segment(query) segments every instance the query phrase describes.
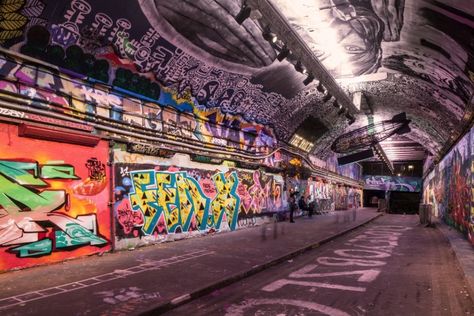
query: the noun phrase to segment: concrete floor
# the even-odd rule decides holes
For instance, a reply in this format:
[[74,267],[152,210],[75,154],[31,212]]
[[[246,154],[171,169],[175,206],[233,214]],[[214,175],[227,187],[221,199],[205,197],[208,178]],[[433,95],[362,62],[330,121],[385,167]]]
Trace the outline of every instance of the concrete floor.
[[[440,230],[419,225],[417,215],[381,215],[371,208],[354,211],[344,211],[304,218],[297,218],[294,224],[283,222],[147,247],[134,250],[89,257],[52,265],[0,274],[0,315],[155,315],[166,312],[170,315],[315,315],[323,313],[331,315],[467,315],[474,307],[449,243]],[[464,255],[474,257],[472,253]]]
[[387,215],[368,225],[309,252],[227,287],[171,311],[164,315],[324,315],[467,315],[474,314],[474,303],[467,291],[465,281],[450,251],[450,247],[438,229],[419,227],[417,216]]

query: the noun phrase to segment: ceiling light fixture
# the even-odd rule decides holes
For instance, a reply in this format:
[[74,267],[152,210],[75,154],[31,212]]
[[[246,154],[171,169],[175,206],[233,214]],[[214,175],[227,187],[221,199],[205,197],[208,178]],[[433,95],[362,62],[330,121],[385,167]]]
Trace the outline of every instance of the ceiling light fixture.
[[324,93],[325,91],[325,89],[321,82],[320,81],[317,87],[317,89],[320,93]]
[[282,61],[289,55],[290,51],[286,46],[285,44],[282,49],[278,55],[277,56],[277,60],[281,62]]
[[305,80],[303,82],[304,85],[306,86],[310,84],[314,79],[313,75],[311,74],[309,74]]
[[355,118],[351,113],[346,113],[345,116],[348,120],[348,124],[351,125],[355,122],[356,119]]
[[251,7],[250,7],[245,4],[244,3],[240,11],[235,18],[236,22],[240,25],[248,18],[250,17],[251,11]]
[[331,101],[329,100],[333,97],[332,96],[329,92],[325,95],[324,96],[322,100],[324,104],[325,103],[329,101]]
[[270,31],[266,31],[262,33],[263,38],[268,41],[272,43],[276,43],[278,39],[278,38],[275,34]]

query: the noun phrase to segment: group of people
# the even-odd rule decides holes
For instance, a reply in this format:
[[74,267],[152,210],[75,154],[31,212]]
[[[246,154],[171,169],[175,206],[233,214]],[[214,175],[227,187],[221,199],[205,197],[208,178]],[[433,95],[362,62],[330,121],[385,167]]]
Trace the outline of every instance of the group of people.
[[307,211],[308,212],[308,216],[311,218],[316,207],[316,200],[314,199],[309,203],[308,204],[303,194],[300,197],[297,203],[297,197],[299,193],[296,191],[291,190],[288,198],[288,202],[290,211],[290,222],[294,224],[294,213],[298,208],[302,210],[303,212]]

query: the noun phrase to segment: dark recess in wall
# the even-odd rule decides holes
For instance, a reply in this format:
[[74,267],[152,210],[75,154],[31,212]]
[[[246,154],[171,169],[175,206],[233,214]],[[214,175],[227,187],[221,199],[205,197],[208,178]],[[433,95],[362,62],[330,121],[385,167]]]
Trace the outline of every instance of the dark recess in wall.
[[418,213],[418,210],[421,198],[421,194],[412,192],[405,192],[391,191],[389,195],[389,213],[402,214],[414,214]]
[[312,143],[316,142],[320,137],[329,131],[329,129],[317,118],[310,116],[303,121],[297,129],[295,133],[304,138],[308,141]]

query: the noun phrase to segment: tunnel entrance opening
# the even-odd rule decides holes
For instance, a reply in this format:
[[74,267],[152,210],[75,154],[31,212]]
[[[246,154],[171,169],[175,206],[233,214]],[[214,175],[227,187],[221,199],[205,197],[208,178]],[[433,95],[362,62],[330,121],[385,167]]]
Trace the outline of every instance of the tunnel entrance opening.
[[388,193],[388,212],[396,214],[417,214],[418,212],[419,205],[421,201],[421,194],[417,192],[406,192],[392,191]]
[[363,193],[364,199],[363,206],[366,207],[378,207],[378,201],[382,199],[385,199],[385,191],[381,190],[364,190]]

